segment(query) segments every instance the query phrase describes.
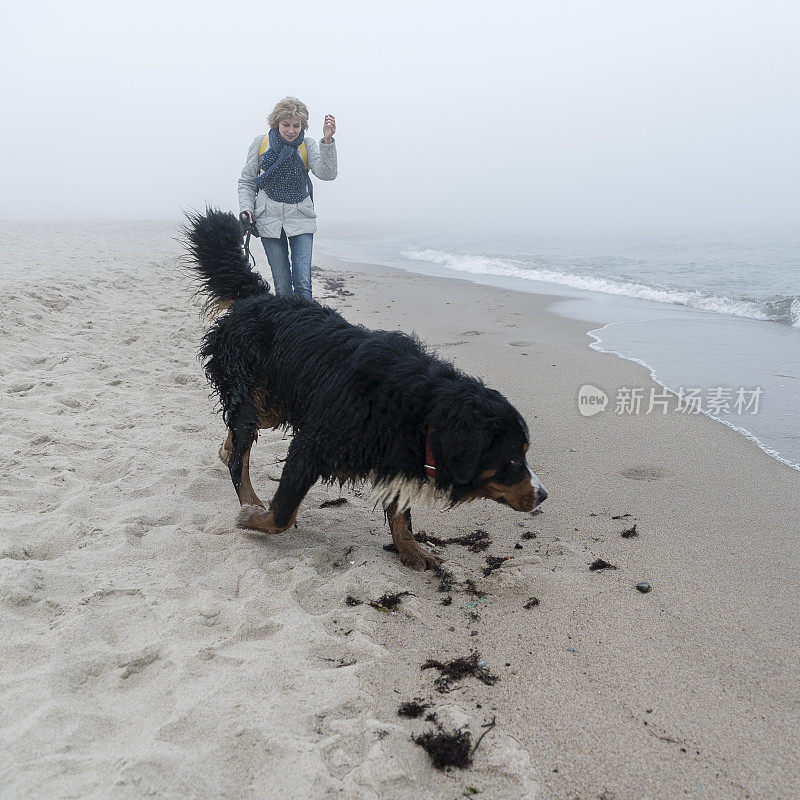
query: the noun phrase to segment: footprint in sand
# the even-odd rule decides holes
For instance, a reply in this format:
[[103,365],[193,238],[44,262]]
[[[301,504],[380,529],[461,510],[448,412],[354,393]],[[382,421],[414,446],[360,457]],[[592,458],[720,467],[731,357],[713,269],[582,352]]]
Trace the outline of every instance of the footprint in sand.
[[71,693],[83,691],[101,676],[107,666],[101,658],[90,657],[65,664],[57,669],[54,676],[54,682],[62,687],[67,691]]
[[624,469],[619,473],[624,477],[633,480],[655,481],[664,477],[665,473],[663,469],[648,465],[638,465]]
[[22,394],[26,393],[33,388],[37,384],[34,382],[26,382],[22,383],[16,384],[8,388],[7,393],[12,394]]
[[336,669],[354,665],[359,662],[356,656],[346,645],[335,642],[331,642],[311,650],[310,654],[319,660],[324,668],[332,669]]
[[129,544],[133,544],[135,546],[139,546],[142,539],[149,530],[147,526],[140,523],[128,523],[122,527],[122,532]]
[[267,620],[262,621],[248,620],[244,620],[238,627],[232,636],[228,637],[218,644],[218,648],[247,642],[264,640],[272,638],[282,629],[283,625],[279,622]]
[[160,655],[160,651],[157,647],[151,646],[147,646],[137,652],[120,655],[117,660],[117,666],[123,669],[119,678],[126,679],[140,672],[158,659]]
[[24,546],[20,544],[14,544],[1,550],[0,551],[0,559],[7,559],[19,561],[25,561],[35,559],[35,556]]
[[193,423],[181,423],[183,424],[176,425],[175,428],[177,430],[184,433],[198,433],[203,430],[203,426]]
[[26,563],[27,559],[14,559],[23,562],[20,569],[14,570],[7,570],[0,596],[0,600],[5,604],[20,607],[35,603],[39,598],[39,594],[43,589],[45,585],[44,573],[39,569]]
[[467,343],[467,338],[476,336],[483,335],[484,331],[473,330],[457,333],[458,339],[451,341],[444,342],[435,346],[439,348],[460,346]]
[[[325,742],[320,751],[320,755],[330,775],[339,780],[364,763],[368,752],[374,740],[371,728],[378,721],[368,720],[364,708],[349,701],[336,707],[324,710],[314,716],[312,726],[315,733],[324,738]],[[381,723],[380,728],[393,728],[402,736],[405,732],[398,725]]]
[[64,396],[57,396],[55,399],[63,405],[71,409],[76,410],[80,409],[83,406],[80,400],[74,397]]

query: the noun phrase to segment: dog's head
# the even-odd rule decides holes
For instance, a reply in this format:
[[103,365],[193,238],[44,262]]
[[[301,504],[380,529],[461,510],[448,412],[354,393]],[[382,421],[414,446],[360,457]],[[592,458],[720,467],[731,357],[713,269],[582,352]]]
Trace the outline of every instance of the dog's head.
[[429,418],[429,444],[435,464],[437,486],[447,491],[454,505],[484,497],[507,505],[518,511],[531,511],[547,498],[547,493],[539,480],[527,464],[529,437],[527,426],[519,413],[499,392],[489,389],[475,379],[463,379],[454,383],[442,394]]

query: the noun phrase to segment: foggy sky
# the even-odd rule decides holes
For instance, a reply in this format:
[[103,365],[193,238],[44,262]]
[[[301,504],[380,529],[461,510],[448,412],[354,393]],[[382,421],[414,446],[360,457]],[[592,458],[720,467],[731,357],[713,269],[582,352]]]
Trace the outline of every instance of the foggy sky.
[[105,0],[43,1],[3,10],[0,25],[2,217],[94,217],[175,219],[183,209],[210,203],[237,210],[236,183],[250,140],[266,131],[266,117],[275,102],[286,94],[301,97],[311,109],[310,136],[320,139],[323,114],[336,114],[340,177],[330,185],[315,181],[315,199],[322,219],[496,228],[648,228],[783,225],[796,223],[800,206],[800,5],[794,2],[723,0],[487,2],[348,2],[344,0],[299,0],[295,2],[139,2],[118,6]]

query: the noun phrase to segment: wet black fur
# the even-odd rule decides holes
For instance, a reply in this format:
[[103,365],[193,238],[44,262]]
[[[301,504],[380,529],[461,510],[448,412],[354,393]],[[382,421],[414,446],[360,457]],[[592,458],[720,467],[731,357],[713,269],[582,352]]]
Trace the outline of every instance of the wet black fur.
[[258,414],[252,398],[255,389],[263,390],[282,423],[295,433],[273,509],[281,498],[285,478],[297,485],[282,494],[287,510],[317,479],[334,480],[340,474],[363,480],[373,471],[380,480],[399,476],[425,482],[425,434],[430,426],[431,443],[436,465],[436,484],[455,504],[477,488],[481,471],[491,468],[502,470],[495,479],[512,484],[528,474],[520,454],[529,437],[524,419],[500,393],[427,352],[418,339],[398,331],[371,330],[349,322],[331,308],[295,297],[280,298],[268,293],[265,282],[251,270],[242,250],[238,222],[233,215],[209,209],[205,215],[192,215],[184,232],[193,266],[212,305],[236,300],[206,334],[200,352],[208,379],[220,397],[225,422],[232,433],[233,450],[229,465],[237,492],[242,458],[256,437]]

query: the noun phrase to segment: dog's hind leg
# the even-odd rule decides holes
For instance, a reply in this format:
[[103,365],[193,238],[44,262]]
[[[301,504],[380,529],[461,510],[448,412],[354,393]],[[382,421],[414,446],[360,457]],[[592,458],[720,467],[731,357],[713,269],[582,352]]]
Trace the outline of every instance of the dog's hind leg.
[[265,507],[256,495],[251,483],[249,473],[249,464],[251,447],[257,437],[257,419],[254,406],[247,404],[243,404],[228,415],[230,448],[227,461],[233,484],[242,505]]
[[237,526],[266,534],[275,534],[283,532],[294,523],[300,504],[311,487],[319,477],[319,473],[310,456],[310,448],[305,444],[302,434],[297,433],[290,445],[279,486],[270,504],[269,511],[250,506],[243,506],[237,518]]
[[244,455],[242,464],[241,483],[241,488],[239,494],[240,502],[242,506],[257,506],[266,508],[255,492],[250,481],[249,470],[250,455],[252,451],[252,445]]
[[440,559],[420,546],[414,538],[412,529],[410,509],[398,513],[397,506],[397,501],[393,501],[384,509],[389,524],[394,543],[400,555],[401,560],[404,565],[418,571],[422,571],[439,567],[441,563]]

